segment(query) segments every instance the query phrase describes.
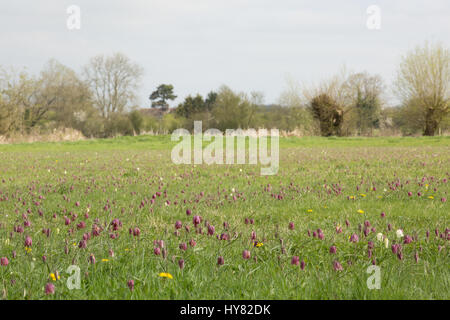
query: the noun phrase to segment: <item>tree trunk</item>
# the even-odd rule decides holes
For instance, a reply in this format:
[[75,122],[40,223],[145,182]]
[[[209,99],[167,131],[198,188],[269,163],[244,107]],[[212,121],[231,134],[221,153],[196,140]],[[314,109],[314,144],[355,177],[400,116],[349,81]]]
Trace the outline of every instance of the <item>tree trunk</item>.
[[434,136],[438,126],[438,122],[434,119],[434,112],[435,110],[431,108],[428,108],[426,115],[425,122],[424,136]]

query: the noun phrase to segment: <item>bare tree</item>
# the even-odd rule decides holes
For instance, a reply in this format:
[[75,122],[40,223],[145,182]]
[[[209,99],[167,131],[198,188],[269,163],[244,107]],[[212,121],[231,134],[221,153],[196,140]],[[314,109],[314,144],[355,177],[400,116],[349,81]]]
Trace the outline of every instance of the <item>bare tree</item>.
[[122,112],[134,102],[136,98],[136,92],[139,86],[141,78],[143,74],[143,70],[138,64],[132,63],[128,57],[120,53],[117,53],[109,57],[101,55],[97,56],[91,59],[89,63],[84,68],[84,76],[93,94],[94,104],[98,109],[103,117],[107,118],[112,114],[118,112]]
[[379,124],[384,86],[382,79],[379,75],[371,75],[366,72],[351,73],[344,85],[343,90],[347,97],[348,103],[353,110],[356,117],[356,126],[360,134],[365,134],[373,131],[371,130],[379,125]]
[[449,113],[450,71],[450,53],[448,49],[444,48],[442,44],[432,44],[427,43],[422,47],[418,46],[403,57],[397,73],[396,90],[397,95],[403,100],[404,105],[408,105],[412,100],[422,108],[425,121],[423,134],[429,136],[433,136],[436,132],[442,119]]

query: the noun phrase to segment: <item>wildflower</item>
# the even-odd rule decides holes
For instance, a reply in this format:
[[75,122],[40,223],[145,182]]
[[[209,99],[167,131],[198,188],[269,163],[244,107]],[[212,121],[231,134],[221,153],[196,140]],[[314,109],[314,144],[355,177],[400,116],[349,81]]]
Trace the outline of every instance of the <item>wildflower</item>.
[[32,245],[32,238],[30,236],[26,236],[25,241],[25,247],[31,247]]
[[171,279],[173,279],[173,276],[169,273],[159,273],[159,277]]
[[333,269],[336,271],[342,271],[343,269],[342,265],[336,260],[333,263]]
[[291,262],[292,265],[298,265],[300,264],[299,259],[299,257],[297,256],[293,256]]
[[2,257],[0,260],[0,265],[3,266],[8,266],[9,262],[8,258],[6,257]]
[[219,238],[221,239],[219,240],[229,240],[229,235],[226,233],[222,233]]
[[357,212],[361,214],[365,213],[364,212],[363,210],[359,209]]
[[194,226],[196,226],[200,224],[201,220],[200,216],[194,216],[193,218],[193,222]]
[[364,236],[367,237],[369,233],[369,229],[366,227],[364,227],[363,233],[364,231]]
[[291,230],[294,230],[295,227],[294,222],[289,222],[288,228]]
[[190,213],[192,213],[190,209],[187,209],[186,211],[186,215],[188,215],[188,216],[192,214]]
[[100,261],[105,262],[109,262],[109,259],[103,259]]
[[378,233],[376,236],[377,240],[379,241],[383,241],[383,234],[382,233]]
[[182,222],[178,220],[177,220],[175,224],[175,229],[181,229],[182,225]]
[[305,269],[305,265],[306,265],[304,260],[303,259],[300,263],[300,267],[302,271],[303,270]]
[[52,273],[51,272],[50,277],[53,281],[60,280],[60,276],[59,274],[55,275],[56,274]]
[[331,246],[329,250],[330,254],[336,254],[337,250],[336,246]]
[[137,227],[136,226],[133,230],[133,236],[139,236],[141,232],[139,228]]
[[87,243],[86,240],[81,240],[79,243],[78,247],[81,248],[85,248],[87,247]]
[[179,246],[180,249],[184,251],[187,250],[187,244],[185,243],[180,243]]
[[255,247],[262,247],[263,245],[263,243],[261,242],[256,242]]
[[45,293],[46,295],[53,294],[54,294],[55,290],[55,288],[54,284],[50,283],[47,283],[45,287]]
[[89,256],[89,261],[91,264],[95,264],[96,262],[95,256],[92,254]]
[[127,285],[132,292],[134,289],[134,284],[135,286],[134,280],[128,280],[127,283]]
[[354,242],[355,243],[359,241],[359,238],[357,234],[352,234],[350,237],[350,242]]
[[242,254],[243,258],[245,259],[249,259],[251,255],[250,252],[251,251],[245,250],[244,250]]
[[156,255],[160,255],[161,253],[161,251],[159,247],[155,247],[154,250],[154,254]]
[[324,239],[324,235],[322,229],[318,228],[320,229],[317,229],[317,235],[320,240],[323,240]]
[[223,265],[224,264],[224,260],[223,256],[219,256],[217,262],[218,265]]
[[314,211],[312,209],[308,209],[307,211],[308,213],[312,213]]
[[195,247],[196,245],[196,241],[193,239],[192,238],[189,242],[189,243],[191,247]]
[[397,239],[398,238],[402,238],[404,236],[403,231],[404,230],[398,229],[396,232]]
[[185,261],[183,259],[179,259],[181,260],[178,260],[178,264],[180,269],[183,269],[185,264]]
[[412,241],[412,237],[408,235],[406,235],[404,239],[404,244],[410,244]]

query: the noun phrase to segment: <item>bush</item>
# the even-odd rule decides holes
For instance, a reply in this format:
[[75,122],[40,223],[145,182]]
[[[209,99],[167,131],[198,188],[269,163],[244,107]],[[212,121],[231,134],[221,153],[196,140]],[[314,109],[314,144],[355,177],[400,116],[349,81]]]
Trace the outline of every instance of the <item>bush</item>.
[[133,125],[129,117],[126,115],[115,113],[117,114],[112,114],[108,120],[106,120],[105,129],[105,135],[109,137],[113,137],[119,135],[134,135],[134,130]]
[[143,126],[143,124],[144,120],[142,114],[138,111],[136,110],[129,112],[128,116],[133,128],[134,132],[139,135]]

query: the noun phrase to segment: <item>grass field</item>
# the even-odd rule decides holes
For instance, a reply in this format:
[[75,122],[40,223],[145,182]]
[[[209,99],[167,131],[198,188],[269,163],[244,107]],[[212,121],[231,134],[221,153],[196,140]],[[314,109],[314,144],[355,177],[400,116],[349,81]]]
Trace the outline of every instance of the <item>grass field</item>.
[[[5,299],[450,299],[450,212],[448,202],[450,171],[450,139],[446,137],[424,138],[280,138],[280,168],[277,175],[261,177],[258,165],[173,165],[169,155],[174,144],[169,137],[141,136],[102,140],[89,140],[77,142],[0,145],[0,296]],[[369,289],[367,268],[374,264],[380,268],[380,289]],[[66,272],[71,264],[80,268],[80,288],[70,290],[67,285],[77,273]],[[194,226],[197,215],[202,221]]]

